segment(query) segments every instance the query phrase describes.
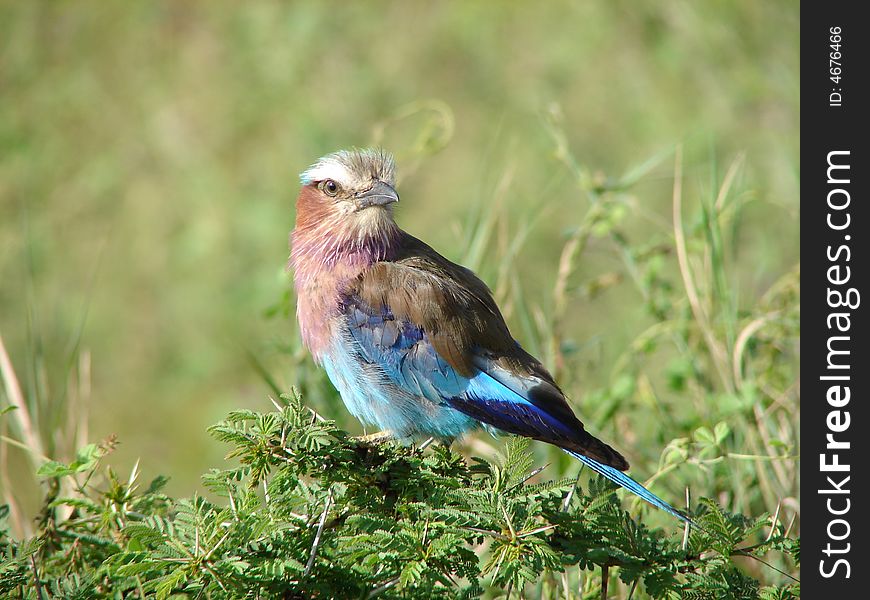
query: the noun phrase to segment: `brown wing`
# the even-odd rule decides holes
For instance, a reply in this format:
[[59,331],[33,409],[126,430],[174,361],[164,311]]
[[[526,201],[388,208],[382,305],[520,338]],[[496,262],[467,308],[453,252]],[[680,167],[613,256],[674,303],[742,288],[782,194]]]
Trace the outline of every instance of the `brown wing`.
[[569,406],[562,392],[542,364],[519,346],[512,336],[487,286],[471,271],[446,259],[422,242],[406,234],[401,252],[394,260],[376,263],[359,277],[349,293],[376,312],[388,310],[397,321],[410,323],[424,331],[438,355],[460,375],[469,378],[482,371],[529,402],[563,426],[558,428],[537,428],[534,433],[528,429],[507,427],[504,421],[488,420],[486,411],[479,411],[481,405],[457,401],[454,407],[480,420],[509,431],[526,435],[579,452],[619,469],[628,469],[628,464],[619,453],[587,433]]
[[423,329],[438,352],[460,375],[469,376],[475,372],[473,350],[478,347],[497,354],[510,354],[517,346],[486,285],[469,270],[449,261],[415,238],[409,236],[403,252],[395,261],[376,263],[359,278],[355,292],[371,307],[388,307],[397,319],[408,320]]

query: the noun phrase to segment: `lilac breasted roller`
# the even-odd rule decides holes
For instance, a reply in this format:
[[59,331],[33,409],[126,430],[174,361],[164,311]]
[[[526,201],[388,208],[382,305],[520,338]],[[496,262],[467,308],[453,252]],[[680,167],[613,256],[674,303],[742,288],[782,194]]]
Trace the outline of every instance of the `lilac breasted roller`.
[[520,435],[556,445],[595,471],[654,505],[683,520],[688,518],[622,472],[630,466],[621,454],[586,431],[547,369],[515,341],[487,286],[472,271],[446,259],[428,245],[400,229],[393,218],[393,205],[400,200],[395,188],[395,168],[393,158],[382,150],[349,150],[326,155],[302,173],[295,228],[291,237],[291,257],[297,301],[297,318],[304,343],[340,393],[351,414],[401,440],[428,437],[451,439],[479,427]]

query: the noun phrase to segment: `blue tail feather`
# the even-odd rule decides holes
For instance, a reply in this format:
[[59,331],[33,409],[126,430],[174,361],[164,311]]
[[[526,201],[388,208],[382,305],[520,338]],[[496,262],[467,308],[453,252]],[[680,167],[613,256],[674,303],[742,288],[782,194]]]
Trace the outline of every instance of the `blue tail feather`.
[[658,497],[643,486],[624,473],[618,470],[579,453],[569,450],[564,450],[569,454],[579,460],[594,471],[620,486],[625,488],[650,504],[665,511],[679,519],[692,525],[696,525],[690,518],[680,511],[674,508],[666,502]]

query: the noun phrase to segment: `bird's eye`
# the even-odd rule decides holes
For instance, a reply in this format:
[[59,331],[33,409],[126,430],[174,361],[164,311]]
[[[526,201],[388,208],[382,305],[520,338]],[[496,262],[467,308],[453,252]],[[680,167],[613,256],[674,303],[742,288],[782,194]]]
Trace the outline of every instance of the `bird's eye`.
[[321,188],[326,194],[330,196],[334,196],[338,193],[339,187],[337,183],[334,180],[328,179],[321,183]]

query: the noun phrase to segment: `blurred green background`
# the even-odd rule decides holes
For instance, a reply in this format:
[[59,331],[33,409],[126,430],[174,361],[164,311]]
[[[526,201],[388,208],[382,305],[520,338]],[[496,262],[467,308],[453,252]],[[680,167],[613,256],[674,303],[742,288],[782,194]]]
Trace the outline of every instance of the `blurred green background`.
[[[125,474],[140,456],[144,475],[171,475],[170,493],[187,496],[200,487],[197,477],[226,451],[205,430],[234,407],[269,408],[268,395],[298,385],[311,405],[356,433],[360,431],[298,344],[286,264],[299,172],[320,156],[335,149],[381,143],[399,159],[400,224],[451,258],[473,266],[498,294],[518,339],[553,366],[587,425],[625,452],[641,477],[651,476],[666,444],[724,420],[732,431],[757,427],[751,405],[731,410],[719,395],[680,390],[678,352],[649,359],[653,372],[668,373],[670,387],[639,377],[626,381],[611,370],[639,335],[662,317],[633,280],[624,251],[673,244],[671,204],[675,144],[683,144],[683,202],[686,219],[704,229],[703,198],[714,198],[732,161],[744,154],[732,187],[742,203],[728,221],[723,293],[735,323],[750,314],[771,286],[799,262],[799,9],[794,2],[730,2],[265,2],[0,2],[0,332],[49,455],[70,459],[77,444],[117,434],[120,443],[109,461]],[[590,206],[590,194],[635,169],[641,178],[618,192],[618,224],[590,239],[566,283],[567,305],[555,351],[546,334],[562,250]],[[682,498],[682,484],[693,481],[694,492],[727,501],[733,481],[679,469],[656,484],[666,498]],[[36,508],[36,488],[26,484],[24,451],[8,444],[8,469],[29,512]],[[679,314],[688,315],[676,258],[665,250],[660,274]],[[755,497],[742,507],[773,512],[776,500]],[[576,469],[569,461],[537,448],[561,470]],[[779,391],[794,387],[797,357],[784,348],[794,375]],[[688,249],[716,243],[699,232]],[[601,410],[595,402],[615,396],[624,402]],[[741,328],[723,330],[730,350]],[[783,406],[773,390],[758,401]],[[15,424],[7,414],[7,436],[17,439]],[[788,396],[789,415],[794,416],[796,397]]]

